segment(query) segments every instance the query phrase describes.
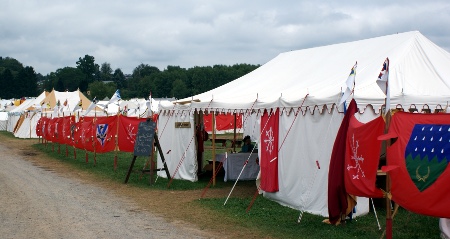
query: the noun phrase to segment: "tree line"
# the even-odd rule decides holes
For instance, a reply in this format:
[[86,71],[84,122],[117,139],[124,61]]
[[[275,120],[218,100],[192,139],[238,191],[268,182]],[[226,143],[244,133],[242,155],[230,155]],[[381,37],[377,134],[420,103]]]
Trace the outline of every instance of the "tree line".
[[108,62],[97,64],[93,56],[86,55],[76,60],[76,67],[68,67],[61,68],[44,76],[35,73],[33,67],[29,66],[24,67],[22,63],[10,57],[0,58],[0,83],[6,87],[0,88],[0,98],[19,98],[23,96],[35,96],[44,90],[49,91],[53,89],[60,91],[74,91],[78,89],[91,99],[95,97],[99,99],[112,96],[116,89],[120,89],[121,97],[125,99],[136,98],[148,98],[151,91],[153,98],[173,97],[178,99],[184,98],[210,90],[234,80],[256,69],[259,65],[244,64],[204,66],[196,66],[188,69],[169,65],[166,69],[162,70],[154,66],[142,63],[135,67],[131,75],[125,75],[120,68],[113,70]]

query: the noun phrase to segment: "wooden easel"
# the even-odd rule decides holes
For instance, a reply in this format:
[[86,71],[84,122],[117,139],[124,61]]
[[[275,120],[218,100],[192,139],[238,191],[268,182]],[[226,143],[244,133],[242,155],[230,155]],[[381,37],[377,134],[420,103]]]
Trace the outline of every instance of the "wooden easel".
[[[165,171],[167,178],[171,177],[161,148],[159,140],[155,132],[156,123],[149,119],[145,122],[141,122],[139,125],[136,138],[134,150],[134,156],[132,160],[124,182],[125,184],[128,182],[129,178],[134,166],[137,157],[140,156],[153,157],[153,144],[155,145],[159,153],[161,160],[163,164],[163,168],[157,169],[154,168],[154,164],[150,163],[150,170],[142,170],[142,173],[149,172],[153,177],[153,172],[158,171]],[[149,180],[152,182],[152,179]]]

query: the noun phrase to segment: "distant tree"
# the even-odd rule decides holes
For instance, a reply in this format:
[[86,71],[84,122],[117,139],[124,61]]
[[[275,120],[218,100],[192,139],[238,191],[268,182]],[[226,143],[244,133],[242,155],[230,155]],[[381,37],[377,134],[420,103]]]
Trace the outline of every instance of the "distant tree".
[[37,79],[36,74],[33,68],[33,67],[28,66],[20,70],[18,74],[15,78],[15,88],[14,86],[15,95],[20,96],[25,96],[30,97],[37,96]]
[[96,97],[99,100],[101,100],[105,98],[106,97],[111,97],[117,89],[115,83],[113,83],[111,82],[106,84],[100,81],[96,81],[94,82],[89,84],[88,89],[90,92],[91,99],[92,98]]
[[156,94],[157,90],[155,85],[154,83],[155,75],[151,75],[153,76],[147,76],[143,78],[139,81],[139,88],[137,92],[138,93],[137,97],[139,97],[148,98],[150,94],[150,91],[152,91],[152,95]]
[[126,80],[125,76],[120,68],[117,68],[114,72],[112,78],[114,82],[117,86],[118,89],[124,89],[126,86]]
[[100,71],[100,80],[103,81],[112,81],[112,80],[113,74],[112,76],[113,71],[110,65],[110,63],[106,62],[105,62],[101,64]]
[[0,57],[0,73],[4,71],[2,70],[8,69],[10,70],[12,74],[16,74],[21,70],[24,68],[23,64],[21,63],[17,60],[13,58],[9,57],[4,57],[6,58]]
[[186,84],[180,79],[178,79],[173,82],[172,91],[172,95],[178,99],[185,98],[189,96],[189,91],[186,87]]
[[157,67],[144,64],[141,63],[141,64],[136,67],[133,71],[132,76],[133,78],[138,79],[142,78],[146,76],[149,76],[153,74],[161,72]]
[[62,92],[66,90],[65,89],[63,81],[61,78],[58,78],[58,79],[55,86],[54,85],[54,90]]
[[[56,71],[57,84],[63,84],[61,85],[55,86],[55,90],[59,91],[63,91],[67,90],[69,91],[73,91],[77,90],[80,86],[81,82],[85,79],[85,76],[81,70],[77,68],[71,67],[63,67],[65,68],[61,68]],[[61,83],[57,82],[61,81]]]
[[90,83],[97,79],[99,70],[99,65],[95,63],[95,59],[93,56],[85,55],[82,59],[81,56],[77,62],[76,61],[77,67],[77,68],[81,70],[85,76],[85,79],[83,83],[82,81],[82,86],[80,84],[80,89],[81,91],[81,87],[87,86]]
[[6,68],[1,75],[2,75],[1,79],[2,91],[3,91],[1,96],[0,94],[1,99],[2,98],[8,99],[13,98],[17,98],[21,97],[19,96],[14,95],[13,89],[14,87],[14,77],[10,70],[7,68]]

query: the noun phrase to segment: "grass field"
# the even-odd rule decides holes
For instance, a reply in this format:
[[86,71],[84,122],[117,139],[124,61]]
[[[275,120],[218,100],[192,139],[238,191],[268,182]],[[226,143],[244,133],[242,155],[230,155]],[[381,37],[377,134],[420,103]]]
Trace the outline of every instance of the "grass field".
[[[378,216],[382,228],[381,232],[378,228],[373,211],[366,215],[355,219],[339,226],[333,226],[322,223],[323,217],[304,213],[301,222],[297,223],[300,211],[284,207],[259,195],[251,210],[246,214],[246,210],[253,197],[240,198],[236,197],[231,197],[226,206],[222,206],[226,197],[193,200],[191,204],[209,208],[218,214],[222,219],[219,223],[228,223],[254,229],[271,238],[378,238],[382,236],[385,224],[385,209],[377,208]],[[94,153],[88,152],[89,160],[86,164],[85,150],[76,150],[77,157],[74,161],[74,147],[68,147],[68,157],[65,156],[66,148],[62,144],[58,154],[58,144],[47,144],[34,144],[34,149],[44,152],[55,159],[70,165],[77,169],[87,171],[109,180],[119,183],[123,183],[133,156],[132,154],[119,152],[117,170],[113,170],[114,153],[97,154],[96,158],[97,162],[94,166]],[[400,208],[394,220],[393,227],[393,238],[439,238],[438,219],[412,213]],[[138,172],[145,164],[146,158],[138,157],[134,168],[137,172],[132,173],[128,184],[133,187],[146,188],[150,190],[166,190],[174,193],[178,190],[189,190],[202,189],[208,184],[209,178],[202,178],[196,183],[176,179],[167,189],[168,179],[159,178],[154,185],[150,186],[147,175],[142,175]],[[224,182],[218,179],[216,187],[220,188],[231,187],[234,182]],[[238,186],[242,186],[254,189],[254,182],[239,182]],[[210,156],[210,151],[205,153]]]

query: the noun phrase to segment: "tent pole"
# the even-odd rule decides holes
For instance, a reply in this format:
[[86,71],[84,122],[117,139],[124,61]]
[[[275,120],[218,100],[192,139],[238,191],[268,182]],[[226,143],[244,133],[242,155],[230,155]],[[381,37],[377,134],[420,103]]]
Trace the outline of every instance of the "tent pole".
[[[212,154],[213,166],[213,170],[211,171],[215,172],[216,168],[216,161],[215,156],[216,158],[215,141],[216,136],[215,121],[215,112],[213,112],[212,115]],[[216,178],[214,173],[213,175],[213,186],[217,185],[216,184]]]
[[115,138],[116,145],[115,146],[115,150],[114,163],[113,167],[115,171],[117,169],[118,157],[118,153],[119,149],[118,144],[118,134],[120,119],[119,120],[120,115],[118,111],[117,116],[117,122]]
[[236,136],[237,131],[236,133],[237,129],[236,131],[237,125],[236,126],[237,122],[237,115],[236,113],[232,113],[234,114],[234,131],[233,146],[233,151],[235,154],[236,150],[236,141],[237,135]]
[[[94,166],[96,166],[96,138],[97,137],[93,138],[93,143],[92,141],[94,148],[93,146],[94,150]],[[95,128],[97,119],[96,116],[96,109],[94,112],[94,118],[93,122],[94,130],[96,130],[96,126]]]

